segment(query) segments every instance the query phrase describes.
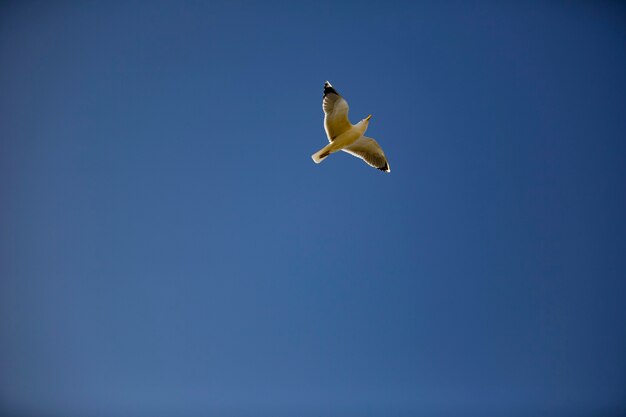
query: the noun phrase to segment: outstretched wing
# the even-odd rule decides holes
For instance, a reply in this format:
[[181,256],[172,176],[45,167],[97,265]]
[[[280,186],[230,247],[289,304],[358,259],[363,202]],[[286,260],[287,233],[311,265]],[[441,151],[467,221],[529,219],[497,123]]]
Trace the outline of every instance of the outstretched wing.
[[338,136],[352,127],[348,119],[348,115],[349,107],[347,102],[332,86],[327,80],[324,85],[323,110],[325,114],[324,126],[330,143]]
[[385,172],[390,172],[390,167],[382,149],[374,139],[368,137],[362,136],[351,145],[343,149],[342,150],[365,161],[369,165]]

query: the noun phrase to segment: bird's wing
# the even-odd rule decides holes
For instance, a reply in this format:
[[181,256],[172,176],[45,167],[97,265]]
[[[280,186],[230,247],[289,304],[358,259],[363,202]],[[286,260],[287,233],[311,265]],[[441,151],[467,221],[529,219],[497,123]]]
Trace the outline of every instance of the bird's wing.
[[325,114],[324,126],[330,143],[338,136],[352,127],[348,119],[348,115],[349,107],[347,102],[332,86],[327,80],[324,85],[323,106],[323,110]]
[[390,167],[382,149],[374,139],[368,137],[362,136],[351,145],[343,149],[342,150],[365,161],[369,165],[385,172],[390,172]]

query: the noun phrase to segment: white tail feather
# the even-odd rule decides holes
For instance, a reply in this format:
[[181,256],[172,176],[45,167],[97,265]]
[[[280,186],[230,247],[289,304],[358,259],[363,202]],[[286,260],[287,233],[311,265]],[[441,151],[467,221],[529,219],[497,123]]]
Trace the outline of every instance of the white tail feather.
[[[326,157],[328,157],[330,153],[328,152],[323,149],[313,154],[312,157],[313,161],[317,164],[318,164],[323,161]],[[320,155],[324,154],[325,153],[324,157]]]

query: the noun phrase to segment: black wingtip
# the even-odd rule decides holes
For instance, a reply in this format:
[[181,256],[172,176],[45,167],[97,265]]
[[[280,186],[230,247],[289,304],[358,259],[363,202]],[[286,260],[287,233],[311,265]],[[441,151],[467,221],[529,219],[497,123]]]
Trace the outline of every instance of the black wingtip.
[[327,80],[324,84],[324,97],[329,94],[335,94],[339,95],[339,94],[332,86]]
[[385,172],[390,172],[390,170],[388,164],[386,164],[382,167],[376,168],[378,169]]

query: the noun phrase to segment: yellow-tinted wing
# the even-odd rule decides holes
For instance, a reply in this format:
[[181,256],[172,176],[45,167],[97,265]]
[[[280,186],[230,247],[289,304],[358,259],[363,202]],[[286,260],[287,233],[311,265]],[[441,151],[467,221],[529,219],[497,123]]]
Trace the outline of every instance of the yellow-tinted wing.
[[331,142],[338,136],[352,127],[348,119],[348,115],[349,107],[347,102],[332,86],[327,80],[324,85],[323,110],[325,114],[324,125],[329,141]]
[[369,137],[361,136],[358,140],[351,145],[343,149],[342,150],[364,160],[369,165],[385,172],[390,172],[390,168],[383,150],[375,140]]

